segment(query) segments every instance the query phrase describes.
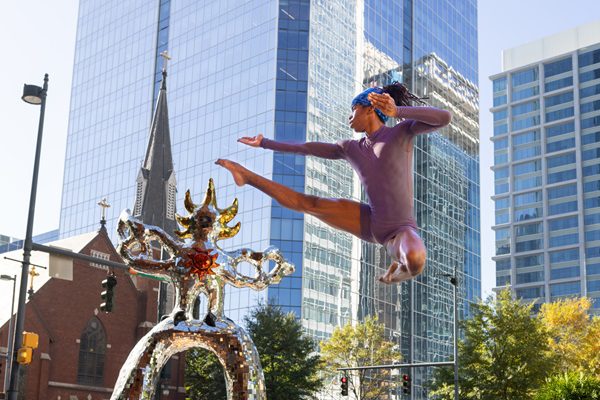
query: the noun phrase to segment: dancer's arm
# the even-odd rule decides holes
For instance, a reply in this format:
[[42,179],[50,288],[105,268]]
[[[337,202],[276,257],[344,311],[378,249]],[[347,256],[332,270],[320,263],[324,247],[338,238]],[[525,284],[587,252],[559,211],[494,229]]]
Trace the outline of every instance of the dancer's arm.
[[404,119],[409,121],[409,131],[416,135],[435,131],[448,125],[451,120],[451,113],[445,110],[432,107],[422,107],[398,106],[396,109],[396,117]]
[[253,147],[260,147],[271,150],[283,152],[287,152],[314,156],[329,159],[339,159],[344,158],[344,152],[341,144],[333,143],[312,142],[302,143],[290,143],[280,142],[268,139],[259,134],[255,137],[245,137],[238,139],[238,141]]
[[396,106],[391,96],[386,93],[382,94],[370,93],[369,98],[375,108],[380,109],[386,116],[405,119],[408,126],[408,130],[414,134],[422,134],[434,131],[448,125],[451,120],[451,113],[445,110],[432,107]]

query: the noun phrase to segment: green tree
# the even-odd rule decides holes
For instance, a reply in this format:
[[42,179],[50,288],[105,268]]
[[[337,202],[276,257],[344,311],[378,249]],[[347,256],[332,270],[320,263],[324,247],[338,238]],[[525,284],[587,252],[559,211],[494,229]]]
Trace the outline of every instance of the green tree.
[[557,367],[559,372],[578,371],[594,375],[600,378],[600,316],[590,317],[589,312],[591,305],[590,299],[584,298],[572,298],[560,300],[542,305],[539,317],[549,332],[548,340],[550,351],[557,356]]
[[264,373],[268,400],[312,399],[322,386],[322,382],[318,376],[320,365],[320,358],[316,351],[316,344],[313,339],[304,332],[300,322],[293,313],[285,314],[279,307],[269,304],[261,305],[250,313],[245,319],[247,330],[257,348]]
[[197,400],[226,400],[226,386],[223,368],[217,358],[212,352],[202,349],[193,349],[186,353],[185,385],[187,398]]
[[[311,399],[321,389],[322,383],[318,376],[320,359],[316,351],[316,344],[312,338],[305,334],[300,323],[293,313],[285,314],[279,307],[271,305],[260,305],[244,319],[246,329],[258,351],[265,379],[267,398],[273,400]],[[190,352],[186,362],[186,388],[191,399],[205,399],[216,400],[225,399],[225,381],[221,365],[213,354],[205,351]]]
[[[495,299],[491,298],[484,302],[473,305],[473,317],[463,322],[464,340],[459,341],[459,370],[461,399],[490,400],[494,399],[517,400],[532,398],[535,390],[540,387],[548,373],[552,371],[554,359],[549,351],[548,335],[540,320],[531,316],[532,305],[513,299],[509,290],[499,292]],[[450,368],[439,369],[433,384],[434,390],[432,394],[444,399],[451,399],[453,391],[453,372]]]
[[[386,340],[384,333],[384,325],[378,322],[377,318],[367,317],[364,322],[354,326],[349,323],[342,327],[336,328],[329,340],[321,342],[321,355],[327,371],[335,372],[339,368],[373,365],[390,364],[401,360],[401,354],[393,342]],[[348,374],[350,391],[356,400],[381,399],[392,389],[390,378],[390,370],[370,370],[355,371]]]
[[554,376],[547,380],[545,384],[538,392],[535,397],[535,400],[600,400],[600,379],[596,377],[582,373],[571,372]]

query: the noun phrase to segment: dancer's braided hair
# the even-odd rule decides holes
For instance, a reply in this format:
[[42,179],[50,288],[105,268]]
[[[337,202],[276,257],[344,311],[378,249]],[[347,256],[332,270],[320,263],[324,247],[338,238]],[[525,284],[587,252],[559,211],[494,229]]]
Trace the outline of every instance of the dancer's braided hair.
[[407,87],[398,81],[394,81],[389,85],[387,85],[382,88],[384,92],[389,94],[393,98],[396,105],[399,106],[411,106],[411,102],[415,102],[421,104],[427,104],[422,100],[428,98],[426,97],[420,98],[409,91]]

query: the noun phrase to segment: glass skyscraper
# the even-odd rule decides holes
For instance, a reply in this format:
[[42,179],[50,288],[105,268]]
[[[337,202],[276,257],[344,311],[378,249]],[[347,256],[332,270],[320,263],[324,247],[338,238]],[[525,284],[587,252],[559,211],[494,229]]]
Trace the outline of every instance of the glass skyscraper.
[[491,77],[493,82],[494,148],[495,195],[496,283],[498,288],[510,286],[517,297],[536,301],[536,305],[569,296],[587,296],[594,300],[592,312],[600,315],[600,166],[600,27],[600,23],[592,23],[533,42],[504,52],[504,71]]
[[[239,320],[259,299],[270,300],[297,314],[308,332],[320,340],[328,337],[336,326],[375,314],[385,323],[389,337],[401,344],[407,362],[450,360],[452,352],[452,288],[446,275],[458,272],[461,299],[473,300],[480,295],[478,118],[476,0],[418,0],[227,0],[216,2],[164,0],[122,2],[81,0],[80,4],[60,230],[62,237],[88,231],[96,226],[96,202],[105,196],[112,205],[107,214],[109,232],[121,209],[134,207],[136,177],[143,159],[162,66],[161,52],[167,50],[173,58],[169,63],[169,112],[173,159],[179,189],[177,205],[181,207],[185,190],[190,187],[194,198],[201,198],[209,177],[214,178],[221,205],[239,197],[241,229],[237,237],[221,243],[226,248],[249,247],[259,251],[271,244],[279,247],[296,266],[296,273],[264,292],[228,289],[226,304],[229,316]],[[367,200],[348,163],[254,149],[237,143],[236,138],[260,133],[280,141],[333,141],[353,137],[347,123],[352,98],[367,86],[388,84],[394,81],[404,82],[416,95],[428,97],[427,103],[453,112],[453,124],[440,132],[419,137],[415,149],[415,212],[429,255],[426,272],[413,282],[387,286],[376,281],[390,263],[380,246],[370,244],[328,226],[314,218],[285,209],[252,187],[236,187],[228,172],[213,163],[219,157],[237,161],[261,175],[312,195]],[[424,398],[425,370],[413,371],[413,398]],[[462,313],[468,312],[468,302],[460,302]]]

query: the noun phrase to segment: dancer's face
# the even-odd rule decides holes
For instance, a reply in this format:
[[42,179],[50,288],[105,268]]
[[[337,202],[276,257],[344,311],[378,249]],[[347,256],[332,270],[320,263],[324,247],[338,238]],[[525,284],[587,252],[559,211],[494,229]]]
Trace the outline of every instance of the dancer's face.
[[371,118],[376,115],[372,106],[356,105],[352,107],[352,113],[349,118],[349,124],[352,129],[357,132],[365,132],[369,126],[369,122]]

